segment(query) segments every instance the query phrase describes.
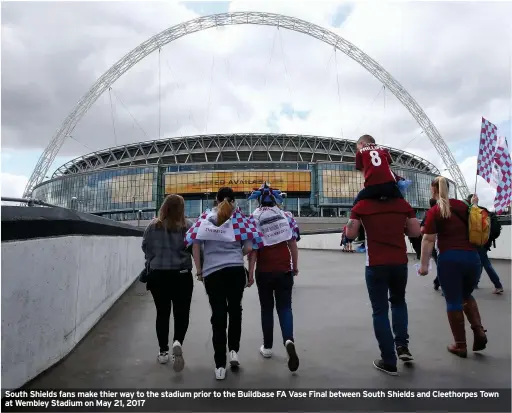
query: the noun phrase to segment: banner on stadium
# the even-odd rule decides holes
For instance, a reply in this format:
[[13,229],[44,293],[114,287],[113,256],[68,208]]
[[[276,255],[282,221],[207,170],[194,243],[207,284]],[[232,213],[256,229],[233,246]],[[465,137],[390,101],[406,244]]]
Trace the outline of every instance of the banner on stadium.
[[273,188],[279,189],[283,192],[311,192],[311,175],[310,171],[287,171],[257,170],[255,171],[233,171],[211,172],[169,173],[164,174],[165,194],[201,194],[209,193],[214,194],[222,187],[231,187],[235,193],[248,193],[259,187],[265,182],[269,182]]

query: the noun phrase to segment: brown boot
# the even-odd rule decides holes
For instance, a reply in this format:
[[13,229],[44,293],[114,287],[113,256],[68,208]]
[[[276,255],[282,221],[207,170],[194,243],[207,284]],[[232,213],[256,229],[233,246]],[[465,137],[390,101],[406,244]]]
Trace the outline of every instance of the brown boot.
[[462,358],[467,358],[467,350],[465,328],[465,324],[464,315],[463,311],[448,311],[447,313],[449,322],[455,342],[456,343],[447,347],[448,351]]
[[473,331],[474,337],[473,351],[480,351],[485,349],[488,341],[486,334],[486,330],[482,327],[481,319],[478,307],[476,300],[473,298],[464,302],[464,312],[470,324]]

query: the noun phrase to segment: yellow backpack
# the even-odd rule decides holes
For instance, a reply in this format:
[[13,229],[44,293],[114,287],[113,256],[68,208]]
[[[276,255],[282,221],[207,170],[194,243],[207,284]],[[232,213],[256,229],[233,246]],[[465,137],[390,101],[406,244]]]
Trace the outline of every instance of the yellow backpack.
[[489,211],[476,205],[472,205],[464,201],[463,201],[468,207],[468,230],[469,240],[473,245],[478,246],[485,246],[489,240],[491,228],[491,219]]

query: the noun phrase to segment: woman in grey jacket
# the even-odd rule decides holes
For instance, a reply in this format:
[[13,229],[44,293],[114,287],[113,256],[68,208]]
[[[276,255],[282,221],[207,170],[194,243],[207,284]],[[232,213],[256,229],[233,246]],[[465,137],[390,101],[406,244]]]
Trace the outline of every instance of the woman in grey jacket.
[[164,201],[160,209],[158,217],[151,222],[146,229],[143,237],[142,248],[145,254],[146,266],[148,273],[147,288],[152,294],[155,304],[157,313],[156,320],[156,331],[160,349],[157,359],[162,364],[169,362],[169,325],[172,306],[174,306],[173,314],[174,318],[174,333],[172,351],[173,369],[177,372],[183,370],[185,362],[183,357],[182,346],[189,324],[190,307],[193,290],[192,263],[191,257],[184,247],[184,234],[193,225],[184,217],[184,199],[178,195],[168,195]]

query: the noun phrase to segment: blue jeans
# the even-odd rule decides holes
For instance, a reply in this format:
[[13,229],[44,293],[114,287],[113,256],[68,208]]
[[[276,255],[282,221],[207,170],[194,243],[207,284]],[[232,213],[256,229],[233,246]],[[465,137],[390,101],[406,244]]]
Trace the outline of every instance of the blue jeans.
[[[403,346],[408,347],[408,316],[407,305],[405,299],[405,293],[408,276],[408,270],[407,265],[395,265],[393,266],[367,266],[365,275],[367,287],[373,311],[373,324],[375,335],[379,345],[382,360],[389,365],[396,366],[397,360],[395,351],[395,347]],[[389,311],[388,300],[391,304],[392,325],[393,333],[391,329],[388,312]]]
[[274,302],[276,308],[280,324],[283,340],[283,344],[288,340],[294,341],[293,334],[293,316],[291,304],[292,300],[292,292],[294,281],[293,273],[290,272],[286,273],[256,273],[256,282],[260,301],[261,311],[261,320],[263,336],[263,344],[266,349],[271,349],[273,345],[274,313]]
[[476,287],[480,281],[480,280],[484,267],[491,281],[494,285],[496,289],[502,289],[503,287],[501,283],[498,275],[494,269],[488,257],[487,249],[485,247],[481,248],[477,248],[478,252],[481,262],[481,267],[478,277],[477,275]]
[[463,302],[472,298],[472,293],[476,284],[477,278],[481,268],[480,258],[476,251],[454,250],[448,250],[438,255],[438,277],[445,299],[447,307],[447,311],[459,311],[463,310]]

